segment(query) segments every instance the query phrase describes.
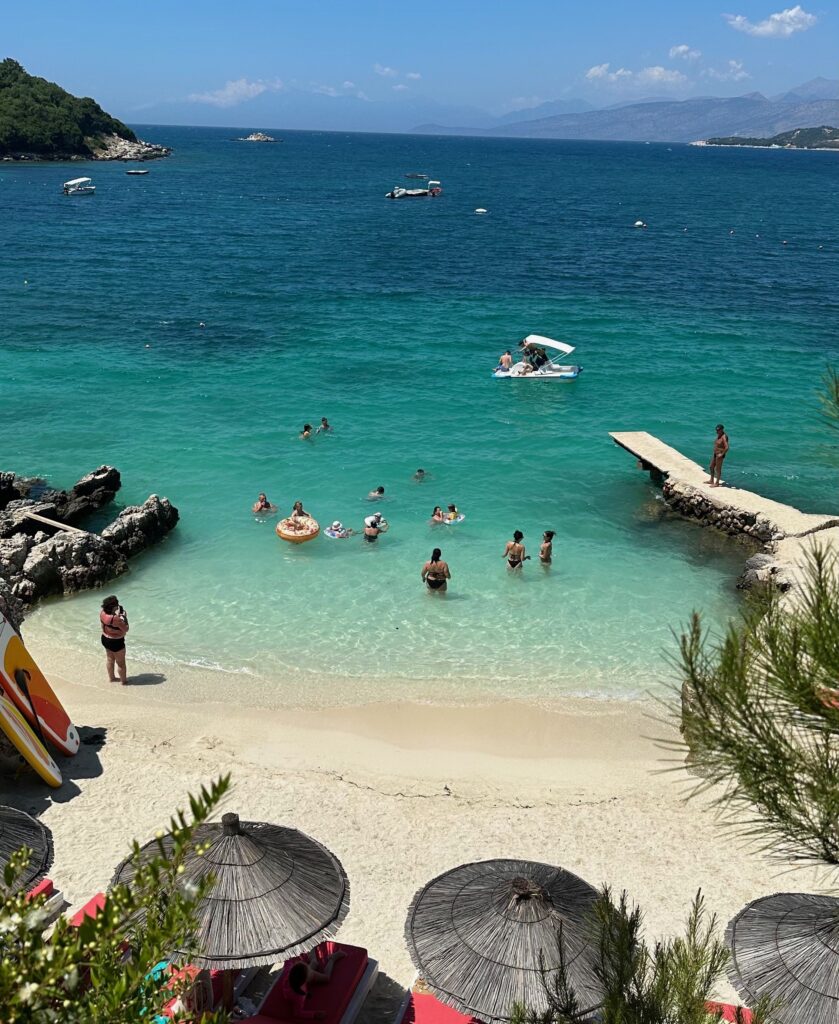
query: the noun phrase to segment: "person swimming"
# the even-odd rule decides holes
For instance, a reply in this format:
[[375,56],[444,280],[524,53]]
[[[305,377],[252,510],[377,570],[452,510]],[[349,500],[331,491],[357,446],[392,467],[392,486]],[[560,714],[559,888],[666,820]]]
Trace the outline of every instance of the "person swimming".
[[305,423],[303,429],[299,435],[300,439],[310,439],[312,436],[312,429],[313,429],[311,424]]
[[322,417],[320,425],[317,429],[317,433],[325,433],[332,432],[332,427],[329,423],[327,417]]
[[540,561],[543,565],[549,565],[552,561],[552,541],[556,532],[552,530],[548,530],[543,532],[543,539],[540,547],[540,551],[539,555]]
[[344,527],[341,521],[336,520],[331,525],[328,531],[329,535],[337,539],[345,539],[352,535],[355,532],[351,529]]
[[525,560],[529,560],[530,556],[526,555],[526,550],[523,544],[523,533],[517,529],[514,533],[512,542],[508,540],[503,557],[507,559],[509,569],[514,570],[520,570]]
[[311,518],[310,514],[306,511],[304,509],[301,501],[295,501],[291,514],[291,518]]
[[380,486],[369,492],[368,491],[367,500],[371,501],[382,500],[385,495],[385,488],[382,486]]
[[443,523],[445,518],[440,506],[435,506],[432,513],[431,520],[432,523]]
[[276,511],[277,507],[268,500],[264,492],[260,492],[257,500],[252,507],[252,511],[255,513],[262,513]]
[[421,482],[425,479],[426,475],[426,471],[422,468],[418,468],[412,477],[415,482]]
[[381,513],[377,512],[365,518],[363,536],[368,543],[372,543],[376,542],[379,535],[382,532],[383,518]]
[[457,519],[459,515],[458,509],[455,504],[449,504],[447,508],[447,512],[445,516],[448,521],[453,521]]
[[444,593],[447,589],[447,582],[451,577],[450,571],[446,562],[442,560],[440,548],[434,548],[430,560],[425,563],[421,572],[421,578],[429,590]]

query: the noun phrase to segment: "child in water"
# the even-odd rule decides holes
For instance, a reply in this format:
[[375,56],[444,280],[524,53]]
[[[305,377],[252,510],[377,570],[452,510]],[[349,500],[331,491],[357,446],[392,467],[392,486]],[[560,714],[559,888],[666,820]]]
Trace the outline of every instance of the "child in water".
[[446,517],[449,521],[453,521],[457,519],[459,515],[458,509],[455,504],[449,504],[447,513]]

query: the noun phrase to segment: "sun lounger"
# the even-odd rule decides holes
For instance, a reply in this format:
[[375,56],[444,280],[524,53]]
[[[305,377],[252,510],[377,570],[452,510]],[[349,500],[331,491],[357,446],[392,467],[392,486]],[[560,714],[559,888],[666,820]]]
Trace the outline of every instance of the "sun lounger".
[[52,922],[59,915],[66,905],[63,893],[57,889],[51,879],[45,878],[25,894],[25,898],[27,902],[34,900],[39,897],[44,897],[42,908],[46,916],[43,922],[44,926]]
[[95,918],[100,911],[104,908],[106,897],[104,893],[98,892],[93,898],[71,917],[69,922],[72,927],[80,927],[87,918]]
[[[341,951],[346,955],[335,963],[330,980],[326,984],[313,987],[306,999],[306,1013],[324,1014],[319,1019],[320,1024],[352,1024],[375,981],[378,971],[378,963],[369,957],[366,949],[333,942],[321,943],[318,950],[324,958],[336,951]],[[285,962],[281,971],[262,1001],[255,1016],[246,1019],[246,1024],[301,1024],[301,1020],[286,999],[283,981],[291,967],[304,957],[298,957]]]
[[415,991],[413,985],[406,993],[395,1018],[394,1024],[479,1024],[475,1019],[456,1010],[440,1002],[433,994]]
[[[233,996],[234,1004],[244,992],[258,971],[257,967],[236,971],[233,980]],[[224,970],[209,970],[212,993],[212,1004],[214,1008],[221,1005],[223,990]],[[171,969],[171,975],[166,984],[171,988],[184,979],[193,979],[198,975],[201,969],[193,965],[187,965],[180,968]],[[177,997],[173,997],[164,1007],[161,1013],[156,1017],[156,1021],[164,1021],[169,1019],[174,1015]]]
[[752,1018],[752,1014],[750,1010],[744,1007],[738,1007],[733,1004],[713,1002],[705,1004],[710,1011],[722,1010],[722,1021],[735,1023],[738,1021],[737,1014],[737,1009],[740,1009],[742,1024],[751,1024]]

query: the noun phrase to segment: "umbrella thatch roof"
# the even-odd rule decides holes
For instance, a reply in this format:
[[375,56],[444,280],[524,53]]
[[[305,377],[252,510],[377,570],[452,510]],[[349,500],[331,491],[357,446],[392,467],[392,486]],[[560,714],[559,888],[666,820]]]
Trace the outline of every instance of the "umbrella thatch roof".
[[[486,1022],[509,1020],[515,1003],[523,1003],[530,1010],[541,1011],[548,1007],[544,982],[551,986],[560,963],[560,939],[568,976],[585,1008],[596,1006],[603,998],[593,969],[597,953],[596,943],[592,945],[592,910],[599,893],[590,885],[565,869],[545,864],[519,860],[494,860],[463,865],[437,877],[416,893],[407,916],[405,934],[410,955],[421,976],[442,1002]],[[544,981],[540,966],[540,956],[545,968]]]
[[745,1002],[751,1006],[761,997],[766,995],[783,1001],[771,1018],[781,1024],[836,1024],[839,1020],[839,898],[801,893],[781,893],[756,900],[743,909],[729,924],[726,938],[733,954],[729,973],[733,984]]
[[32,851],[27,867],[18,878],[12,888],[13,893],[30,888],[44,877],[52,863],[53,853],[52,838],[50,830],[38,820],[24,812],[10,806],[0,806],[0,877],[12,854],[25,846]]
[[[210,845],[203,855],[188,854],[181,883],[199,880],[211,872],[217,881],[198,909],[199,926],[190,949],[171,951],[201,967],[241,968],[270,964],[308,951],[337,932],[349,909],[349,883],[341,863],[327,848],[298,830],[277,825],[255,822],[240,822],[237,814],[225,814],[221,823],[204,824],[195,830],[195,844]],[[131,882],[136,863],[129,857],[118,867],[111,885]],[[152,857],[158,852],[156,839],[144,846],[142,856]],[[171,849],[171,836],[162,840]]]

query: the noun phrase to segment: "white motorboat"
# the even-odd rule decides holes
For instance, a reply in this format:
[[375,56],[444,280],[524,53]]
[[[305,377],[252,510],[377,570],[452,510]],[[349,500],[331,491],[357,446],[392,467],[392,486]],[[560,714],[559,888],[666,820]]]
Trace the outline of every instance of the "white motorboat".
[[89,177],[80,177],[82,178],[73,179],[64,183],[62,192],[66,195],[90,195],[95,193],[95,187]]
[[418,188],[406,188],[402,186],[395,186],[391,192],[386,193],[386,198],[397,199],[427,197],[434,197],[439,196],[442,192],[441,181],[429,180],[426,187]]
[[128,175],[135,176],[140,176],[147,175],[150,173],[148,169],[128,169],[124,172]]
[[582,371],[582,366],[561,364],[546,353],[547,349],[569,355],[576,350],[574,346],[539,335],[528,335],[520,344],[524,353],[530,356],[515,363],[508,369],[499,365],[490,372],[495,379],[541,379],[572,380],[577,378]]

